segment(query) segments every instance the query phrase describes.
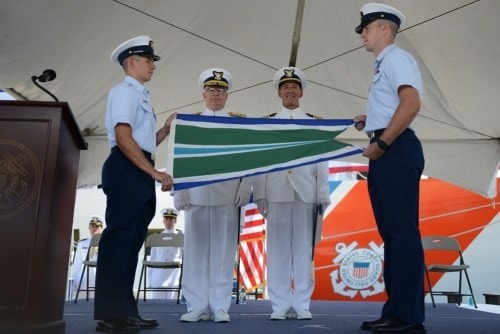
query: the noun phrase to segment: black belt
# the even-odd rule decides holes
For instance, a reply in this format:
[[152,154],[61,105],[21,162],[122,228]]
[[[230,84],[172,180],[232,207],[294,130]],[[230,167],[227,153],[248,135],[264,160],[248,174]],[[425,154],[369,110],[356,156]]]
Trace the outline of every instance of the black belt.
[[[381,136],[385,130],[385,128],[381,129],[375,130],[370,133],[369,132],[370,143],[374,142],[375,138],[377,138]],[[402,132],[400,136],[403,134],[404,134],[409,131],[413,132],[413,130],[409,128],[407,128]]]
[[[154,154],[151,153],[147,151],[143,150],[141,150],[145,156],[150,162],[154,163]],[[123,154],[123,153],[120,149],[118,145],[117,145],[111,148],[112,153],[113,152],[119,152]]]
[[372,131],[369,135],[369,138],[372,139],[378,137],[380,137],[385,130],[385,128],[381,129],[380,129]]

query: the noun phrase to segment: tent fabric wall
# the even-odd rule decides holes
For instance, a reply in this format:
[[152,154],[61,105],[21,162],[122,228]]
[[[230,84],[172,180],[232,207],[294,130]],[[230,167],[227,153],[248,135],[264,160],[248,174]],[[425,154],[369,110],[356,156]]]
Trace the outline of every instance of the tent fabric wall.
[[[122,41],[145,33],[153,38],[156,51],[162,58],[148,87],[161,125],[172,112],[193,113],[203,109],[202,95],[197,85],[198,75],[207,68],[217,66],[231,70],[235,80],[226,109],[256,117],[278,110],[281,105],[271,81],[276,70],[288,64],[297,6],[295,1],[285,0],[183,0],[121,1],[83,0],[3,0],[0,24],[0,87],[22,99],[33,100],[51,100],[49,96],[33,85],[30,78],[50,68],[57,72],[57,79],[42,84],[61,100],[69,102],[90,149],[82,152],[78,183],[81,188],[100,184],[100,169],[110,149],[107,145],[104,118],[108,89],[123,78],[123,70],[110,62],[110,53]],[[397,37],[397,43],[414,54],[421,68],[425,89],[420,113],[415,123],[416,131],[423,142],[426,156],[425,174],[443,179],[490,197],[497,191],[490,186],[500,160],[500,124],[496,117],[500,100],[500,42],[498,13],[500,9],[500,2],[493,0],[423,0],[415,1],[394,0],[382,2],[395,6],[404,12],[408,22]],[[368,87],[371,78],[373,55],[365,51],[354,29],[359,20],[359,9],[367,1],[353,0],[306,0],[296,66],[304,70],[310,80],[301,103],[304,110],[328,118],[349,118],[364,112]],[[345,139],[361,146],[366,146],[366,136],[356,131],[344,133]],[[166,144],[161,144],[157,156],[157,167],[164,168],[166,164]],[[366,162],[361,156],[353,161]]]

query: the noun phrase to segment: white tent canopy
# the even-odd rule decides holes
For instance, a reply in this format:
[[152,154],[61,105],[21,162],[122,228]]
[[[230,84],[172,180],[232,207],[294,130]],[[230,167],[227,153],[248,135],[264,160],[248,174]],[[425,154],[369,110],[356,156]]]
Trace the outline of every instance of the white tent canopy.
[[[276,69],[289,65],[298,2],[290,0],[143,0],[3,0],[0,22],[0,87],[20,99],[51,101],[51,97],[32,84],[31,77],[51,68],[57,72],[57,78],[42,85],[61,100],[68,102],[89,146],[88,151],[82,151],[78,182],[79,188],[99,184],[101,167],[109,151],[104,123],[107,91],[124,77],[121,68],[110,61],[110,52],[125,39],[145,34],[151,36],[155,44],[155,52],[162,57],[151,82],[147,84],[161,125],[172,112],[189,113],[202,111],[202,96],[197,84],[198,75],[208,67],[222,67],[232,72],[235,81],[227,105],[228,110],[257,117],[278,110],[281,105],[271,81]],[[496,0],[425,0],[413,1],[393,0],[384,2],[404,11],[408,22],[397,37],[397,43],[415,55],[420,66],[424,81],[423,107],[416,121],[416,132],[423,141],[426,158],[425,174],[452,182],[487,196],[493,196],[497,190],[491,185],[497,171],[500,158],[500,124],[496,116],[500,103],[500,25],[498,17],[500,2]],[[364,112],[368,87],[371,78],[373,55],[365,51],[354,27],[358,24],[360,6],[369,1],[351,0],[305,0],[296,66],[304,70],[309,80],[301,105],[306,111],[328,118],[349,118]],[[343,133],[343,139],[359,146],[366,146],[366,136],[354,130]],[[157,168],[166,166],[166,143],[160,146],[157,156]],[[362,156],[350,161],[367,162]]]

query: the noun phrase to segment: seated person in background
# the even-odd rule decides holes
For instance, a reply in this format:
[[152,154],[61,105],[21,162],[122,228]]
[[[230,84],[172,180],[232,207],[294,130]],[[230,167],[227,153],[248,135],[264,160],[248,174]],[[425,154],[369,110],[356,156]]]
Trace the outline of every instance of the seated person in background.
[[[79,285],[82,272],[83,268],[82,262],[86,259],[91,238],[97,234],[101,234],[103,230],[104,220],[101,216],[93,215],[91,219],[88,226],[90,234],[89,238],[84,238],[79,241],[77,245],[76,250],[73,261],[72,273],[73,281],[73,290],[75,294],[77,290]],[[89,268],[89,286],[95,286],[95,268]],[[86,278],[84,275],[82,282],[81,289],[87,289],[87,284]],[[97,260],[97,252],[90,254],[89,260]]]
[[[166,269],[148,268],[147,273],[148,287],[174,287],[178,286],[180,277],[180,269]],[[150,260],[153,261],[178,261],[182,260],[182,248],[176,247],[151,247]],[[166,208],[161,211],[163,216],[163,222],[165,229],[160,233],[182,233],[181,231],[174,228],[177,220],[178,212],[175,208]],[[175,291],[153,291],[152,296],[153,299],[173,299],[178,297]]]

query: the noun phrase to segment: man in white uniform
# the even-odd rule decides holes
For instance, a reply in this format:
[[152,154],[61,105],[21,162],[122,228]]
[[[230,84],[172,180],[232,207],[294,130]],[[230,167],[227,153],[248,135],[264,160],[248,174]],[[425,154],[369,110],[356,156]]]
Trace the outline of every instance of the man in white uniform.
[[[239,207],[245,205],[249,202],[251,191],[251,182],[247,179],[235,179],[226,181],[174,192],[174,205],[179,210],[185,210],[185,239],[183,273],[183,295],[187,304],[187,312],[179,318],[183,322],[193,322],[212,318],[216,322],[230,322],[228,312],[231,302],[233,279],[237,246],[237,236],[239,232]],[[220,68],[211,68],[203,72],[199,78],[199,84],[203,92],[206,108],[200,115],[219,117],[242,117],[243,115],[228,112],[224,110],[228,95],[227,91],[232,87],[232,76],[227,70]]]
[[[256,176],[254,186],[254,199],[261,214],[267,218],[267,261],[268,291],[273,311],[271,316],[271,320],[282,320],[288,318],[313,319],[309,309],[310,301],[314,286],[314,281],[311,255],[313,245],[314,213],[319,206],[323,210],[330,204],[328,182],[328,162],[321,162],[300,167]],[[282,110],[264,117],[294,119],[313,119],[318,117],[300,110],[299,102],[306,85],[306,75],[296,67],[285,67],[276,73],[273,80],[279,96],[282,101]]]
[[[74,257],[73,264],[72,272],[73,280],[73,290],[76,294],[79,284],[83,268],[82,263],[86,258],[91,238],[95,235],[102,233],[103,228],[104,220],[101,216],[95,215],[90,220],[88,228],[90,233],[90,237],[82,239],[78,242]],[[89,268],[89,282],[90,286],[95,286],[95,268]],[[84,276],[81,287],[81,289],[87,289],[87,284],[86,277]],[[93,253],[88,259],[93,261],[97,260],[97,253]]]
[[[147,268],[148,287],[178,287],[180,276],[180,269],[169,269]],[[182,261],[182,248],[178,247],[151,247],[150,260],[153,261]],[[175,228],[178,214],[177,209],[170,208],[166,208],[162,210],[163,222],[165,229],[160,233],[183,233]],[[170,291],[166,292],[160,291],[153,291],[152,298],[157,299],[170,299],[177,298],[177,295],[175,291]]]

